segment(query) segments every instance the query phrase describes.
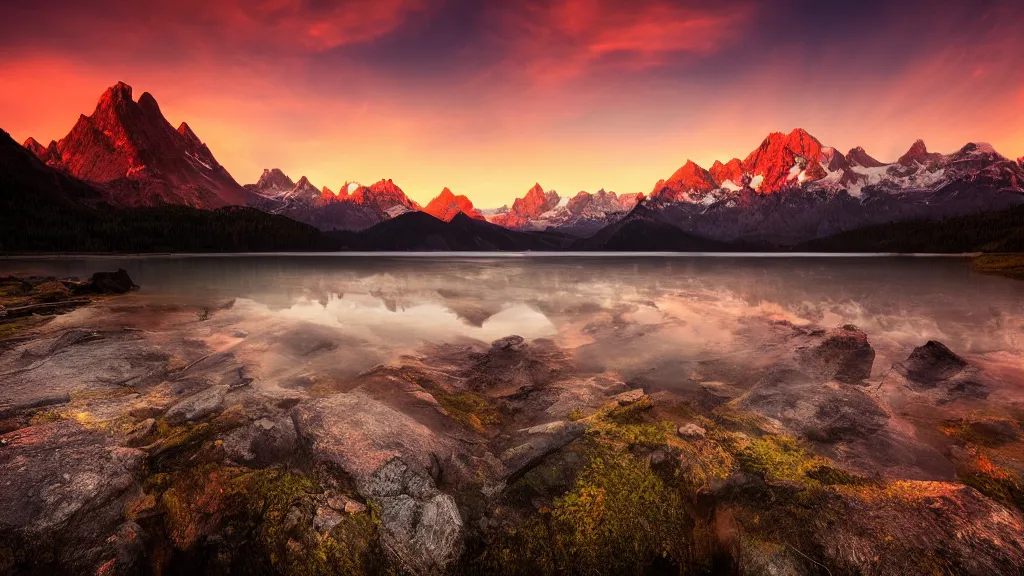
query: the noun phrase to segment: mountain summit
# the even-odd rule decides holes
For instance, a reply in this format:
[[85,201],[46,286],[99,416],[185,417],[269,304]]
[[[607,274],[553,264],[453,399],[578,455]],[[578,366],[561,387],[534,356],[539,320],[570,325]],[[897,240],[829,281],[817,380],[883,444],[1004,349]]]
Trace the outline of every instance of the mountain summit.
[[184,122],[176,129],[168,123],[152,95],[144,92],[136,103],[132,98],[132,87],[122,82],[105,90],[91,116],[81,115],[72,130],[62,139],[44,149],[31,137],[24,145],[44,162],[71,175],[98,185],[107,193],[107,201],[114,205],[129,206],[181,204],[202,208],[214,208],[229,205],[245,205],[248,195],[216,160],[208,148]]
[[428,203],[424,209],[425,212],[447,222],[452,220],[457,214],[462,213],[474,219],[483,220],[485,219],[479,210],[475,209],[469,198],[464,195],[454,195],[449,188],[445,187],[440,194]]

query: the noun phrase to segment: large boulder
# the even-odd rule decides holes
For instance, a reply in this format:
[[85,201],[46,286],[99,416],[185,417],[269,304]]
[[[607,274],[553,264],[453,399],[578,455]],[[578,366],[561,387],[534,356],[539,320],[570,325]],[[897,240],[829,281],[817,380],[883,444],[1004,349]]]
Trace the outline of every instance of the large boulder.
[[94,273],[89,282],[85,287],[85,291],[101,294],[123,294],[139,288],[132,280],[128,274],[124,269],[119,269],[115,272],[100,272]]
[[986,398],[989,393],[988,386],[980,371],[940,342],[930,340],[925,345],[915,348],[904,362],[898,362],[894,364],[895,371],[906,379],[907,387],[919,392],[939,391],[945,394],[937,400],[940,404],[966,398]]
[[[0,438],[0,501],[9,505],[0,506],[0,541],[12,543],[23,552],[26,560],[38,568],[42,562],[52,562],[55,573],[76,573],[90,571],[101,559],[104,544],[123,521],[125,502],[141,493],[136,479],[144,460],[144,453],[139,450],[115,446],[102,434],[86,429],[75,421],[61,420],[10,432]],[[0,572],[15,573],[26,567],[0,565]]]
[[936,341],[928,341],[925,345],[915,348],[904,363],[897,366],[907,379],[923,387],[931,388],[957,375],[968,367],[968,362],[941,343]]
[[387,548],[407,571],[418,574],[443,573],[461,554],[464,524],[453,499],[437,489],[437,481],[447,474],[458,475],[456,455],[461,456],[458,442],[382,402],[363,390],[359,389],[296,406],[292,413],[299,438],[314,460],[351,477],[362,496],[380,505],[382,539]]
[[856,383],[870,378],[875,354],[865,333],[853,325],[845,325],[825,333],[824,339],[817,345],[805,350],[802,355],[803,361],[825,378],[847,383]]

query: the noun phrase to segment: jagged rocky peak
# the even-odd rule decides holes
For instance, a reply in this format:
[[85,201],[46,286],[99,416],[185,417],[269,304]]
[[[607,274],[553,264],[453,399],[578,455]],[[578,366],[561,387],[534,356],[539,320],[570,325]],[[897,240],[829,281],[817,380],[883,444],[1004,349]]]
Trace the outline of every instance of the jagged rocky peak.
[[716,160],[709,172],[718,186],[725,186],[730,182],[735,185],[742,186],[744,178],[744,170],[741,159],[733,158],[724,164]]
[[906,167],[911,167],[917,164],[927,165],[941,159],[941,154],[937,153],[930,153],[924,141],[918,138],[907,152],[897,160],[897,163]]
[[480,211],[475,208],[469,198],[464,195],[456,195],[446,186],[437,197],[430,201],[424,209],[425,212],[439,219],[446,221],[450,221],[458,215],[463,214],[471,218],[484,220],[484,218]]
[[47,155],[47,163],[77,178],[101,185],[109,204],[120,206],[182,204],[203,208],[248,204],[249,195],[218,163],[210,151],[184,122],[177,130],[164,118],[154,96],[144,92],[137,103],[132,100],[132,87],[124,82],[119,82],[102,93],[91,116],[81,115],[69,133],[54,144]]
[[55,141],[51,141],[49,145],[44,147],[32,137],[30,137],[24,142],[23,146],[35,155],[40,160],[45,163],[48,163],[52,160],[59,160],[59,154],[57,150],[57,144]]
[[884,166],[886,165],[868,154],[863,147],[858,146],[852,149],[847,153],[846,158],[851,166],[857,166],[867,168],[875,168]]
[[277,168],[271,169],[264,169],[263,173],[256,184],[257,189],[261,191],[280,190],[289,190],[295,187],[295,183],[281,170]]
[[181,122],[176,131],[187,139],[190,143],[191,142],[198,144],[202,144],[201,140],[198,137],[191,128],[186,122]]

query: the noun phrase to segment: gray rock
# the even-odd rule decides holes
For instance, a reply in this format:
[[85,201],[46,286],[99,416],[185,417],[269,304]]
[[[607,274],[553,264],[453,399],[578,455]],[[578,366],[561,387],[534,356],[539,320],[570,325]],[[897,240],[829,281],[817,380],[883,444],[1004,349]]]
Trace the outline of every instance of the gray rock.
[[520,431],[520,435],[516,439],[516,443],[501,454],[500,458],[505,468],[505,477],[510,479],[517,477],[530,468],[534,466],[546,457],[583,435],[586,428],[581,422],[556,421],[536,426]]
[[226,395],[230,388],[228,385],[217,385],[187,398],[171,407],[167,412],[165,418],[169,424],[180,424],[187,421],[193,421],[202,419],[223,409]]
[[452,497],[439,491],[433,478],[443,473],[437,469],[439,462],[449,462],[456,451],[456,441],[435,431],[404,413],[396,410],[359,389],[297,406],[292,413],[298,435],[315,460],[336,466],[353,478],[360,494],[379,505],[382,542],[406,571],[417,574],[441,573],[455,561],[461,552],[464,532],[463,521]]
[[287,416],[280,416],[273,419],[263,418],[233,430],[223,439],[225,455],[236,462],[250,466],[265,467],[292,462],[297,455],[298,441],[293,420]]
[[646,395],[642,389],[634,389],[616,395],[611,398],[612,401],[616,402],[621,406],[626,406],[638,402]]
[[694,423],[688,423],[678,427],[677,432],[680,437],[691,439],[703,439],[706,434],[706,430],[702,427]]
[[379,504],[382,542],[399,560],[405,570],[415,574],[441,574],[461,555],[463,540],[464,524],[454,499],[438,490],[429,476],[411,469],[399,458],[394,458],[386,463],[372,475],[367,487],[369,497]]
[[141,493],[135,479],[144,461],[144,453],[138,450],[114,446],[109,439],[72,421],[64,420],[9,432],[0,438],[0,502],[18,504],[0,506],[0,537],[21,538],[30,547],[52,545],[62,567],[72,573],[87,570],[99,561],[102,550],[95,545],[105,541],[122,522],[125,503]]

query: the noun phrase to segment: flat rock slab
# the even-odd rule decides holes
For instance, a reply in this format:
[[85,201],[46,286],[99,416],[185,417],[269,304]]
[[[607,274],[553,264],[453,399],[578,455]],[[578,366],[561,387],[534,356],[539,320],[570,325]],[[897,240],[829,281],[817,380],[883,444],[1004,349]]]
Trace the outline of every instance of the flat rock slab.
[[516,443],[501,454],[500,458],[505,467],[505,477],[514,478],[539,462],[552,453],[560,449],[581,436],[585,433],[586,426],[579,422],[559,421],[539,425],[520,431],[520,435],[516,439]]

